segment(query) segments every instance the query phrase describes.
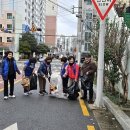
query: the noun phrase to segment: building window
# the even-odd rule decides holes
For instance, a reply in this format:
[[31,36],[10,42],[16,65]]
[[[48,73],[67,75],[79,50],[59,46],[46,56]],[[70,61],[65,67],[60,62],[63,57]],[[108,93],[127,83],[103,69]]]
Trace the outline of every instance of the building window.
[[0,24],[0,29],[2,29],[2,24]]
[[90,47],[90,43],[85,43],[85,46],[84,51],[89,51]]
[[92,20],[92,13],[86,13],[86,19]]
[[85,32],[85,41],[89,41],[90,43],[91,39],[91,32]]
[[92,22],[86,22],[85,30],[92,30]]
[[7,13],[7,19],[12,19],[12,13]]
[[0,37],[0,42],[2,42],[2,37]]
[[84,0],[87,6],[88,5],[92,5],[92,1],[90,0]]
[[28,19],[28,24],[30,24],[30,19]]
[[12,37],[7,37],[7,42],[12,42],[12,40],[13,42]]
[[30,17],[30,12],[28,12],[28,16]]
[[12,30],[12,24],[7,24],[7,28],[8,30]]
[[27,1],[25,1],[26,6],[27,5]]
[[30,9],[30,4],[28,4],[28,9]]

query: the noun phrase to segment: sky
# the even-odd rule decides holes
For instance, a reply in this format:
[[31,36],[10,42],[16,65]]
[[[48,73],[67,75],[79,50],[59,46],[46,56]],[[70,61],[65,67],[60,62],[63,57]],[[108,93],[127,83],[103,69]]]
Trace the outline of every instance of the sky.
[[[57,26],[57,34],[59,35],[63,34],[64,35],[77,35],[77,19],[76,14],[72,14],[59,7],[58,10]],[[76,8],[78,5],[78,0],[58,0],[58,4],[70,10],[72,10],[73,4]]]

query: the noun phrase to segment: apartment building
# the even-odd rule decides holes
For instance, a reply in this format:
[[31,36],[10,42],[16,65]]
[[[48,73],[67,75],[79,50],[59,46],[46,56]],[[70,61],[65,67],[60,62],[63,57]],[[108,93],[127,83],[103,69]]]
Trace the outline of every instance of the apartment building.
[[[57,0],[50,0],[53,2],[51,2],[48,0],[46,2],[46,21],[45,36],[46,34],[45,39],[45,44],[51,47],[54,47],[56,44],[56,39],[57,25],[57,20],[58,6],[56,5],[57,3]],[[54,4],[55,2],[56,4]]]
[[[10,12],[12,11],[15,12],[15,16],[21,17],[20,18],[17,22],[20,23],[19,26],[19,28],[15,29],[15,32],[17,32],[17,30],[21,29],[21,33],[24,32],[25,32],[25,27],[28,26],[30,28],[32,28],[32,22],[36,27],[41,28],[42,31],[38,32],[39,31],[33,32],[33,33],[37,39],[38,42],[41,43],[39,42],[44,42],[44,40],[43,36],[45,33],[45,20],[46,0],[21,0],[23,1],[15,0],[16,1],[12,0],[0,0],[0,22],[2,17],[3,18],[5,14],[4,15],[5,11]],[[14,16],[14,19],[15,21],[15,17]]]

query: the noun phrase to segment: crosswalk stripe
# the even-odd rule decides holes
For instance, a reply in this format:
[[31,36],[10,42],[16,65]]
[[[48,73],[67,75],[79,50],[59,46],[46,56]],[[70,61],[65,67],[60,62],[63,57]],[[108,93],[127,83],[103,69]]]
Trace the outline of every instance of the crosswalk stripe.
[[91,125],[87,125],[87,130],[95,130],[95,127]]

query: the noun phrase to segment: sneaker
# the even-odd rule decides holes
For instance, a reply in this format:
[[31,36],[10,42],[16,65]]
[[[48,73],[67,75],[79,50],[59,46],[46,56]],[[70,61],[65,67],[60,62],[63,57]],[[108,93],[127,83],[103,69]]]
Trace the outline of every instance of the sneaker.
[[8,96],[4,96],[4,100],[7,100],[8,98]]
[[23,94],[26,96],[29,96],[29,93],[27,92]]
[[40,96],[44,96],[44,93],[39,93]]
[[9,98],[15,98],[17,96],[13,95],[9,95]]
[[48,94],[44,89],[43,93],[47,95]]

